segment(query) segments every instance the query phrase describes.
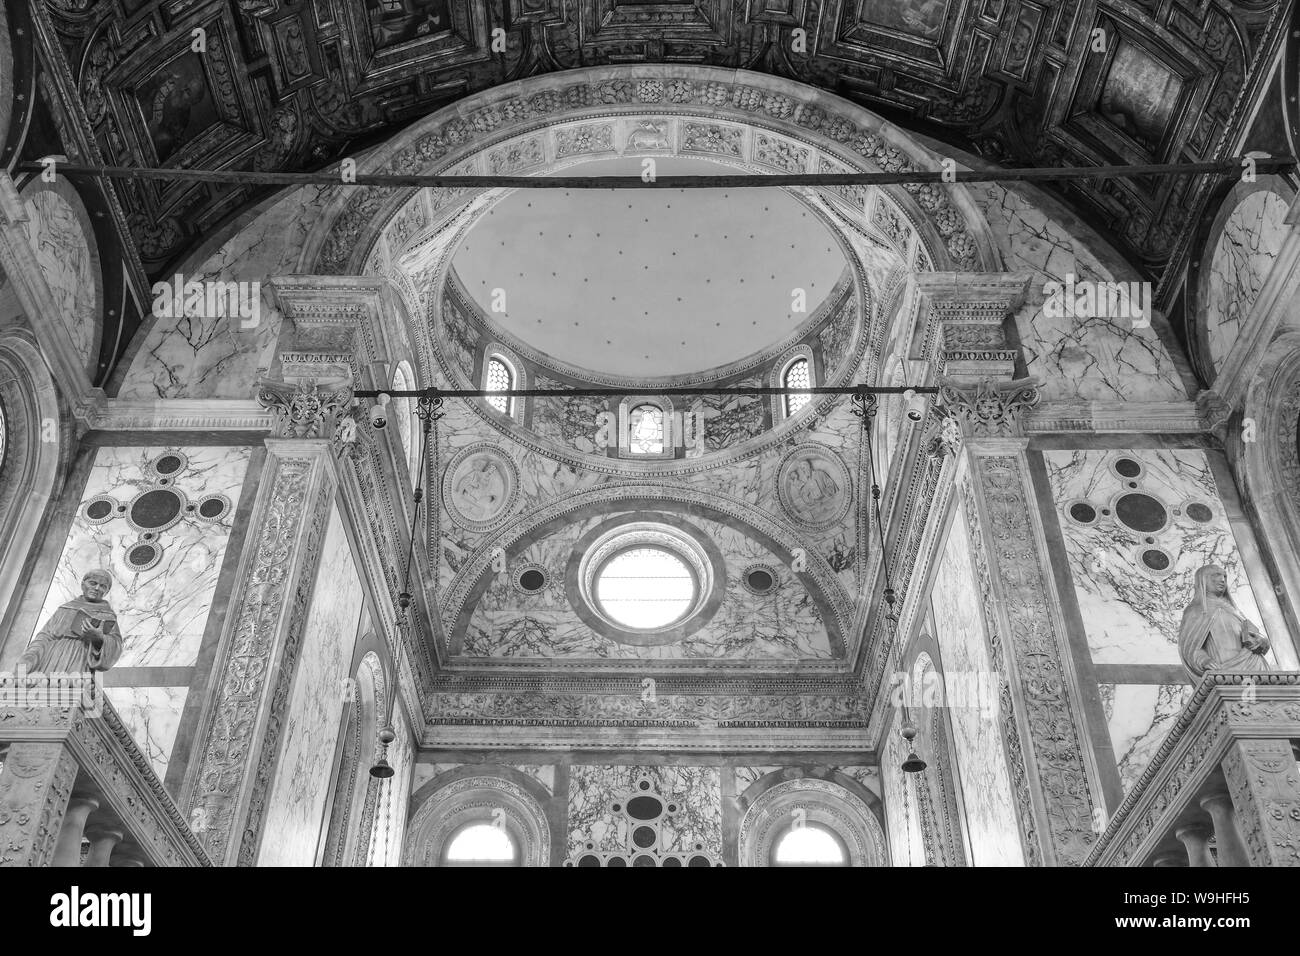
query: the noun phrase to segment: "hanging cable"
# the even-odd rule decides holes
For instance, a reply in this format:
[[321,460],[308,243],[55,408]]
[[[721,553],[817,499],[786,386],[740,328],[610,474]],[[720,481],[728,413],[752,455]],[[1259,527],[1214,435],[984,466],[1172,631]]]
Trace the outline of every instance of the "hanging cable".
[[417,392],[419,396],[416,413],[422,424],[423,438],[413,493],[413,508],[407,555],[401,590],[398,596],[399,610],[398,623],[406,623],[406,613],[411,603],[409,584],[413,561],[413,555],[421,504],[424,496],[424,477],[426,460],[436,421],[444,417],[440,410],[443,404],[443,398],[433,397]]

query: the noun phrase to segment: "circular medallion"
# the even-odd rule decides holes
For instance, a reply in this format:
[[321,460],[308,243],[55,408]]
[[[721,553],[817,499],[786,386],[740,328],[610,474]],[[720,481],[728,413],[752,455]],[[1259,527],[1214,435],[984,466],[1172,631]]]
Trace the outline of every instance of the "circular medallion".
[[160,488],[156,487],[138,494],[130,501],[127,518],[132,527],[141,531],[161,531],[170,528],[183,517],[186,503],[182,494],[171,488]]
[[515,504],[519,489],[518,471],[513,461],[493,444],[481,443],[462,448],[445,471],[442,491],[445,508],[454,522],[465,530],[478,531],[488,530],[507,516]]
[[830,527],[841,521],[849,511],[852,496],[849,470],[831,449],[816,443],[803,443],[791,450],[782,461],[777,474],[777,492],[782,508],[790,518],[806,526],[818,529]]
[[155,457],[149,463],[148,468],[161,478],[168,479],[175,477],[189,464],[186,456],[179,452],[169,451]]
[[758,595],[765,595],[773,591],[777,585],[778,575],[774,568],[765,564],[756,564],[748,566],[742,573],[741,578],[743,586],[752,593]]

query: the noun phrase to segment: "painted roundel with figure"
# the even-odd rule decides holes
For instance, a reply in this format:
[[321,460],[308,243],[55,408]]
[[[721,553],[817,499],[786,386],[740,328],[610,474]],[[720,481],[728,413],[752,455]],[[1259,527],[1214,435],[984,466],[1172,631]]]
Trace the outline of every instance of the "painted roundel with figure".
[[828,527],[842,520],[848,512],[852,496],[849,471],[836,454],[828,447],[815,443],[805,443],[797,446],[785,456],[779,468],[777,479],[777,492],[783,510],[794,521],[812,528]]
[[448,512],[454,522],[467,530],[481,531],[490,528],[507,516],[514,504],[519,490],[518,471],[513,461],[492,444],[481,443],[464,448],[452,461],[444,474],[443,495]]

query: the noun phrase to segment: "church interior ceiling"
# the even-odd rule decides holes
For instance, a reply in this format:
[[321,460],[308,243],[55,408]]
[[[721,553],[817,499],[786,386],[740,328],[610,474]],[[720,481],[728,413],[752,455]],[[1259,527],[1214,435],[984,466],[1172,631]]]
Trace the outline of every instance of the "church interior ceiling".
[[[696,0],[650,4],[603,0],[382,0],[286,2],[282,0],[44,0],[36,22],[44,42],[60,51],[101,159],[108,164],[263,170],[315,170],[359,154],[418,118],[476,91],[532,76],[592,65],[665,62],[731,67],[778,75],[826,89],[986,161],[1012,167],[1199,161],[1231,155],[1248,119],[1239,106],[1254,99],[1277,50],[1291,6],[1284,0],[1075,4],[1005,0]],[[1169,293],[1211,183],[1195,177],[1069,181],[1058,193]],[[251,187],[186,182],[120,181],[114,185],[143,268],[150,277],[164,274],[201,240],[265,195]],[[208,48],[202,59],[190,49],[194,29],[204,29]]]

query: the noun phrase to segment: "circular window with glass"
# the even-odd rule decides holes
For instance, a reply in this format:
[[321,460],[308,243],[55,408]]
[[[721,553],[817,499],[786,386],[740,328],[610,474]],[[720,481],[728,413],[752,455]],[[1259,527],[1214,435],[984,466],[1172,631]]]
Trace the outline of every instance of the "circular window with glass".
[[645,645],[670,643],[700,626],[721,600],[720,587],[723,577],[721,557],[711,543],[683,527],[651,521],[624,521],[584,539],[575,550],[571,565],[577,563],[576,574],[566,574],[566,582],[577,582],[570,586],[570,598],[581,617],[599,633],[625,643]]

